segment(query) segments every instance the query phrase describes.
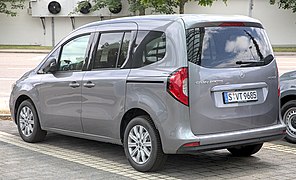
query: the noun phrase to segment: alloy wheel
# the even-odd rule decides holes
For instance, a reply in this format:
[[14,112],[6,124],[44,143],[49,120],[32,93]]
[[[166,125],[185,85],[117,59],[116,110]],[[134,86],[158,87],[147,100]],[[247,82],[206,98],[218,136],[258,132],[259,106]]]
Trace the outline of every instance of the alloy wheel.
[[21,110],[19,116],[20,129],[23,135],[26,135],[24,136],[28,137],[33,133],[34,125],[34,116],[32,111],[28,106],[24,106]]
[[140,125],[135,125],[130,131],[128,137],[128,150],[130,155],[134,161],[138,164],[143,164],[147,162],[150,157],[152,149],[152,147],[151,138],[149,133],[144,127]]

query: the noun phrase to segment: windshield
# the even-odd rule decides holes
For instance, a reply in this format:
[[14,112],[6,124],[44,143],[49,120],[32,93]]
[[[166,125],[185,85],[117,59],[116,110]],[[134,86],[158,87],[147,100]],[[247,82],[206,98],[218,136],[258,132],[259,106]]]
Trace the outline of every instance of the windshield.
[[[187,46],[188,60],[191,62],[204,67],[211,68],[239,67],[244,67],[243,63],[238,63],[236,62],[258,62],[262,60],[267,56],[272,53],[272,50],[264,29],[256,27],[250,27],[241,26],[237,27],[207,27],[188,29],[187,32]],[[260,65],[264,65],[264,63],[258,64],[254,63],[253,66],[257,66]],[[248,68],[253,65],[248,65]]]

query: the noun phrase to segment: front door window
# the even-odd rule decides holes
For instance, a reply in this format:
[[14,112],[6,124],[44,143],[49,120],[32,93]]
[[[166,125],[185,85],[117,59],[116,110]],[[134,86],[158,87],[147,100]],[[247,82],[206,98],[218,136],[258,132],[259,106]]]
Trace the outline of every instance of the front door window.
[[90,36],[91,35],[84,35],[86,36],[81,36],[74,39],[70,41],[66,44],[63,46],[62,51],[60,56],[59,67],[59,71],[73,71],[82,70],[83,65],[87,57],[87,49]]

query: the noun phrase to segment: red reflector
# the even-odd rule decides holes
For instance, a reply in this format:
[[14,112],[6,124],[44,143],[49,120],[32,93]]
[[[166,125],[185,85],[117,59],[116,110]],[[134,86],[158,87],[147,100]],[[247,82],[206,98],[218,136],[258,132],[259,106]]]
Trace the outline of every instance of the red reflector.
[[245,24],[241,22],[225,22],[223,23],[222,23],[218,26],[245,26]]
[[200,146],[200,142],[190,142],[192,143],[187,143],[182,146],[184,147],[193,147]]

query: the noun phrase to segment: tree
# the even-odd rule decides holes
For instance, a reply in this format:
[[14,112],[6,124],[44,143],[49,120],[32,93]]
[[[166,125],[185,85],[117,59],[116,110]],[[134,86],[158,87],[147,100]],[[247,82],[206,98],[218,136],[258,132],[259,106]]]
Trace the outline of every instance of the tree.
[[[169,1],[165,0],[142,0],[143,3],[149,4],[149,3],[153,5],[152,7],[158,10],[159,7],[166,7],[171,9],[172,11],[172,7],[179,7],[179,12],[180,14],[184,14],[184,10],[185,4],[192,0],[173,0]],[[205,6],[210,6],[212,5],[214,1],[218,1],[216,0],[195,0],[193,1],[198,1],[198,5]],[[169,12],[169,9],[167,9],[163,8],[164,12],[159,11],[157,11],[162,13]],[[227,0],[221,0],[225,3],[225,5]],[[173,13],[173,11],[170,12]]]
[[22,9],[24,6],[24,0],[0,0],[0,13],[2,14],[6,14],[12,16],[16,16],[17,14],[16,9]]
[[274,5],[277,1],[277,3],[279,7],[279,8],[286,9],[292,9],[293,13],[295,13],[296,11],[296,0],[280,0],[278,1],[274,0],[270,0],[270,4]]
[[[134,14],[138,11],[140,16],[141,15],[145,15],[145,9],[150,8],[155,12],[166,14],[171,14],[175,13],[173,9],[179,7],[179,12],[180,14],[184,14],[184,7],[187,2],[192,1],[190,0],[128,0],[130,7],[130,11],[134,12]],[[112,8],[116,8],[121,5],[121,0],[94,0],[94,4],[90,11],[94,11],[107,7],[108,7],[110,11]],[[211,6],[214,2],[219,0],[195,0],[193,1],[198,1],[198,4],[202,6]],[[80,9],[87,6],[88,2],[86,0],[79,3],[76,9],[76,12],[80,11]],[[225,3],[225,5],[227,0],[221,0]]]

